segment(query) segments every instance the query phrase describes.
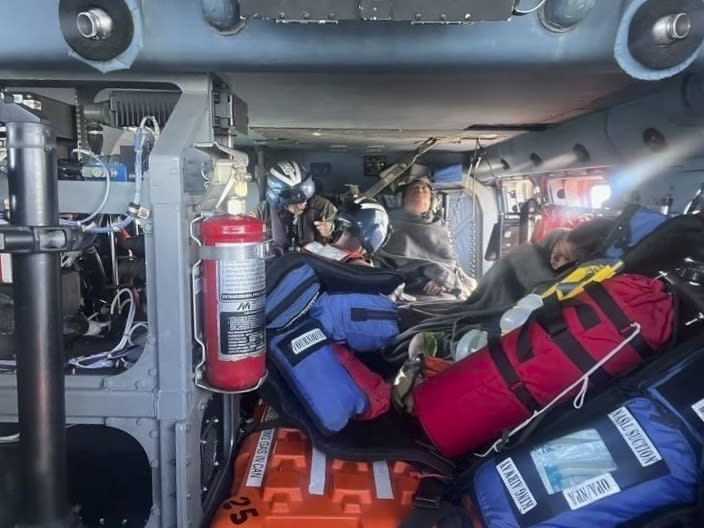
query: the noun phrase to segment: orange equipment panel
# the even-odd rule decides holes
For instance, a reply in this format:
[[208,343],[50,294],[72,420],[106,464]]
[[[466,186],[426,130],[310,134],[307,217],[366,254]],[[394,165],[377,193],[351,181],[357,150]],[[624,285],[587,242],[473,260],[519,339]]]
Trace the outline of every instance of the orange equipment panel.
[[[279,427],[252,434],[244,439],[235,462],[235,480],[232,490],[232,496],[218,508],[210,528],[231,528],[241,526],[247,528],[396,528],[409,511],[415,493],[420,483],[419,477],[410,466],[401,462],[358,463],[328,458],[312,446],[308,438],[298,430]],[[261,405],[257,410],[257,419],[271,420],[276,416],[274,411]]]

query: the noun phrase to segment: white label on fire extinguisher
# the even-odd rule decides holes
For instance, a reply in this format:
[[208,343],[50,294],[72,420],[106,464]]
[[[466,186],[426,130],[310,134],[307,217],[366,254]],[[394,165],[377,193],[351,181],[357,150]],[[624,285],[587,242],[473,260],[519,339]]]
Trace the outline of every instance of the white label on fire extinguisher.
[[264,353],[265,343],[265,264],[262,258],[244,258],[235,260],[223,260],[217,262],[218,282],[218,301],[220,342],[219,359],[224,360],[237,360],[239,355]]

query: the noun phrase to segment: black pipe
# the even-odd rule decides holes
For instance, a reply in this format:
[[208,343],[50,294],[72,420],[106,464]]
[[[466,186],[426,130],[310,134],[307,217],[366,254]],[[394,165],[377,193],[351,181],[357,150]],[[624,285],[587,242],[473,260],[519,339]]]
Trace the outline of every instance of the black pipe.
[[[64,384],[64,356],[62,332],[62,302],[60,272],[60,255],[56,253],[13,254],[15,321],[15,347],[17,351],[17,379],[22,497],[21,527],[60,527],[73,525],[67,496],[67,477]],[[34,122],[7,122],[8,176],[12,225],[54,226],[59,224],[57,175],[56,141],[52,127],[46,121],[38,119]]]

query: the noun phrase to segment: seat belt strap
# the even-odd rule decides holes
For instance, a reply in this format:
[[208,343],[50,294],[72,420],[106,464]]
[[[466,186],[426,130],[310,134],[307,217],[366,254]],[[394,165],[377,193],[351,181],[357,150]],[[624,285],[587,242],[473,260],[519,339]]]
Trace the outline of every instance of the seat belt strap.
[[[585,288],[585,291],[599,307],[604,313],[609,320],[617,329],[620,333],[625,335],[631,332],[631,321],[601,283],[592,283]],[[639,334],[630,344],[638,353],[641,357],[645,358],[655,353],[645,340],[642,334]]]
[[[579,342],[569,329],[562,313],[562,306],[554,295],[544,299],[544,307],[540,309],[536,315],[536,320],[548,334],[552,340],[579,370],[583,375],[591,370],[597,362]],[[606,384],[611,377],[606,371],[600,368],[590,376],[593,383],[600,385]]]
[[542,408],[527,389],[518,376],[515,370],[508,359],[499,338],[495,337],[491,337],[488,342],[489,350],[492,359],[503,379],[506,384],[519,400],[528,410],[533,412],[538,411]]

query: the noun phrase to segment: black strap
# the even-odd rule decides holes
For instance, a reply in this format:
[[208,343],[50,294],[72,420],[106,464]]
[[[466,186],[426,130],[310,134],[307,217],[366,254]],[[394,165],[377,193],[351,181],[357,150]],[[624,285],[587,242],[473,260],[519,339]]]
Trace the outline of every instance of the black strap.
[[622,249],[626,248],[631,240],[631,234],[630,223],[632,218],[642,207],[638,204],[628,204],[623,210],[611,231],[605,238],[601,245],[595,254],[602,254],[612,246]]
[[[624,337],[632,333],[631,321],[622,310],[602,284],[594,282],[585,287],[585,291],[599,307],[604,313],[609,320]],[[648,344],[643,337],[641,332],[629,344],[643,357],[652,356],[655,352]]]
[[245,426],[242,431],[240,438],[241,439],[251,434],[264,431],[264,430],[282,428],[295,428],[296,424],[295,421],[287,417],[283,417],[279,416],[279,417],[262,422],[253,422]]
[[521,363],[530,359],[534,356],[532,348],[532,344],[530,336],[529,325],[530,321],[537,321],[551,336],[569,330],[561,314],[562,308],[570,306],[576,306],[578,311],[577,314],[586,330],[588,325],[595,326],[599,322],[597,314],[588,305],[580,304],[582,306],[590,309],[591,314],[580,313],[578,305],[574,304],[570,301],[558,302],[554,296],[544,299],[544,309],[532,313],[527,322],[523,324],[519,332],[517,343],[517,358]]
[[442,521],[445,527],[448,519],[457,518],[456,526],[464,526],[466,516],[461,508],[443,499],[446,487],[446,483],[436,478],[423,478],[414,498],[412,509],[399,526],[399,528],[431,528],[439,526]]
[[456,521],[453,526],[463,527],[467,525],[464,518],[464,513],[461,508],[451,503],[444,501],[440,501],[437,508],[431,509],[413,507],[407,517],[400,523],[399,528],[433,528],[441,525],[446,526],[449,519],[456,518]]
[[596,312],[590,304],[580,303],[573,304],[578,318],[584,330],[589,330],[599,325],[601,320]]
[[498,337],[494,336],[489,338],[488,343],[490,354],[493,361],[500,373],[506,384],[524,406],[530,411],[538,411],[542,408],[526,388],[509,361]]
[[555,295],[551,295],[543,299],[543,307],[539,308],[534,314],[535,319],[551,337],[553,337],[563,333],[569,331],[567,324],[562,314],[562,305]]
[[[536,315],[536,320],[548,334],[551,339],[584,375],[598,363],[579,342],[571,332],[565,320],[560,303],[555,296],[550,296],[544,299],[544,307],[539,310]],[[590,377],[592,382],[599,385],[606,383],[612,377],[600,367]]]
[[532,343],[530,338],[529,325],[530,319],[520,328],[517,343],[517,358],[520,363],[522,363],[533,357]]

